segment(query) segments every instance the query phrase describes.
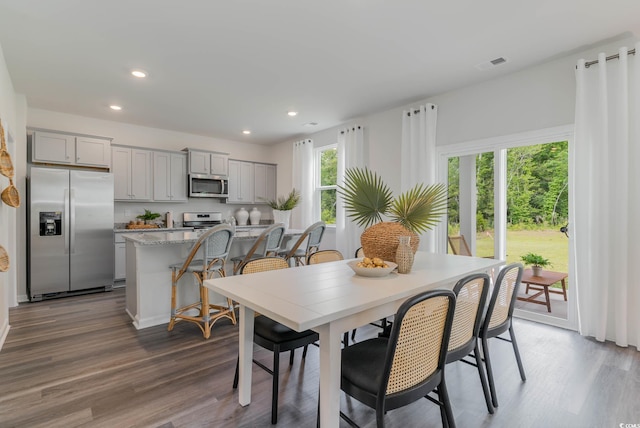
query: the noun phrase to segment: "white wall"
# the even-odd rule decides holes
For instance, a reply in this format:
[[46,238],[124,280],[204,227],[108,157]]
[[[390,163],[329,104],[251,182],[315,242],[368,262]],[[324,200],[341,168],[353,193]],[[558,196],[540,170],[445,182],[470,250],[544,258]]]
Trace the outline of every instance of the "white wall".
[[[0,201],[0,243],[8,253],[10,268],[7,272],[0,273],[0,349],[4,342],[9,329],[9,307],[14,306],[16,301],[15,286],[18,277],[19,265],[16,261],[20,241],[17,233],[16,220],[21,214],[23,207],[18,209],[10,207]],[[16,95],[10,78],[1,46],[0,47],[0,118],[5,131],[5,137],[16,175],[22,172],[21,162],[22,154],[20,148],[24,146],[24,142],[26,138],[24,121],[26,110],[26,104],[23,96]],[[0,191],[8,187],[9,181],[5,176],[0,176]],[[25,195],[21,191],[21,196]]]
[[[314,146],[319,147],[335,143],[339,130],[348,125],[358,124],[364,127],[368,166],[379,173],[395,194],[400,191],[400,149],[402,130],[402,111],[426,103],[438,104],[437,142],[438,146],[465,142],[570,124],[574,122],[575,87],[574,70],[578,58],[595,59],[599,52],[615,53],[620,46],[633,47],[636,37],[626,39],[601,45],[505,76],[438,95],[418,102],[351,120],[347,124],[306,136],[314,140]],[[282,160],[291,156],[292,140],[278,144],[276,151]],[[291,163],[283,162],[278,175],[291,178]]]
[[[437,146],[446,145],[570,124],[574,121],[575,86],[574,71],[578,58],[595,59],[598,52],[616,53],[619,46],[633,46],[637,38],[631,37],[592,48],[505,76],[431,97],[424,100],[349,121],[348,125],[356,123],[365,127],[365,140],[368,145],[368,155],[369,167],[380,173],[394,191],[400,188],[400,177],[399,173],[402,111],[428,102],[438,105]],[[304,137],[313,139],[316,147],[335,143],[340,126]],[[280,143],[277,149],[284,157],[284,150],[291,151],[291,141]],[[288,174],[282,167],[280,173]]]

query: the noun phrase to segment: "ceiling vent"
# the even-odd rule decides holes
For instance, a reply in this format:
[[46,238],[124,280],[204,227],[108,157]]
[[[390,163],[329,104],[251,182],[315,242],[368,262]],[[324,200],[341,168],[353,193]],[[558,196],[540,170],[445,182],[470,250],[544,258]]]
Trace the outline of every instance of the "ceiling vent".
[[480,70],[482,71],[491,69],[502,64],[506,63],[507,61],[504,57],[500,57],[492,60],[481,63],[476,65],[475,67]]

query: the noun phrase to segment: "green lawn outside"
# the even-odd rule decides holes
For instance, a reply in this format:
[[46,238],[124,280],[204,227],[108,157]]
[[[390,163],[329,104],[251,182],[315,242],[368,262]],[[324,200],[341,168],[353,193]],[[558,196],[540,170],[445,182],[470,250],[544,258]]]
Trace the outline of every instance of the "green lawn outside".
[[[520,257],[529,252],[538,254],[550,260],[551,265],[546,268],[553,271],[564,272],[568,272],[568,246],[569,242],[567,237],[556,229],[551,230],[529,230],[507,231],[507,263],[521,262]],[[476,249],[476,254],[481,257],[484,256],[493,256],[494,250],[493,230],[490,233],[482,232],[477,234]]]

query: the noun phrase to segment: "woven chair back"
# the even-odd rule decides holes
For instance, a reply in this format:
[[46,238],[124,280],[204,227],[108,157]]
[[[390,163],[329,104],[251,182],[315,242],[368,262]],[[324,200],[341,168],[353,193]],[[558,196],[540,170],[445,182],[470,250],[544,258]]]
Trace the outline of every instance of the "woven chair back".
[[214,263],[220,261],[224,264],[228,256],[233,238],[234,232],[233,228],[229,225],[225,224],[221,224],[207,231],[208,235],[204,241],[203,250],[203,261],[207,269]]
[[453,252],[453,254],[457,255],[472,256],[471,252],[464,236],[460,235],[458,236],[448,236],[449,243]]
[[241,274],[249,274],[261,272],[288,268],[289,264],[283,259],[279,257],[262,257],[264,258],[255,259],[250,261],[243,266],[241,270]]
[[501,325],[510,318],[513,312],[516,294],[522,275],[523,268],[521,264],[515,263],[503,268],[499,274],[495,284],[489,307],[489,312],[487,314],[489,317],[488,329]]
[[308,259],[307,265],[329,262],[344,260],[342,253],[336,250],[322,250],[311,254]]
[[265,244],[265,249],[263,255],[266,255],[272,252],[277,252],[280,248],[284,237],[285,229],[284,225],[282,223],[281,226],[275,227],[269,231],[266,235]]
[[403,391],[421,383],[436,371],[443,368],[451,322],[453,318],[454,296],[452,292],[444,290],[438,290],[422,294],[431,296],[412,305],[408,309],[404,308],[406,301],[396,315],[390,339],[390,346],[396,340],[386,388],[387,395]]
[[482,274],[475,274],[466,277],[459,281],[454,288],[454,292],[457,296],[453,322],[448,348],[449,352],[468,344],[471,341],[475,341],[482,321],[482,314],[488,293],[489,282],[490,282],[488,275]]
[[305,251],[305,255],[308,257],[311,253],[318,250],[326,227],[325,222],[320,221],[313,224],[306,229],[291,248],[285,257],[286,260],[292,257],[305,241],[307,243]]
[[309,232],[307,244],[307,254],[310,251],[317,251],[321,243],[322,239],[326,226],[324,222],[318,222],[308,228]]

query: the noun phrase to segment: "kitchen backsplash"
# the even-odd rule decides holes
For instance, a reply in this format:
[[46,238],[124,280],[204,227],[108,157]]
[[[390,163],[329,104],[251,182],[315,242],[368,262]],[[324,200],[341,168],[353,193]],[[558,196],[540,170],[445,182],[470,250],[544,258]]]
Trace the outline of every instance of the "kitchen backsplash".
[[[114,207],[114,221],[116,224],[121,223],[127,223],[145,212],[145,209],[161,214],[161,219],[164,220],[166,212],[171,211],[173,215],[174,225],[182,224],[182,214],[185,212],[221,212],[223,220],[228,220],[231,216],[235,216],[235,212],[240,209],[244,205],[230,205],[218,202],[208,198],[196,199],[198,198],[190,198],[188,203],[131,202],[115,202]],[[255,207],[262,212],[261,223],[265,222],[267,224],[273,221],[272,209],[266,205],[258,205],[248,204],[243,207],[249,211]]]

